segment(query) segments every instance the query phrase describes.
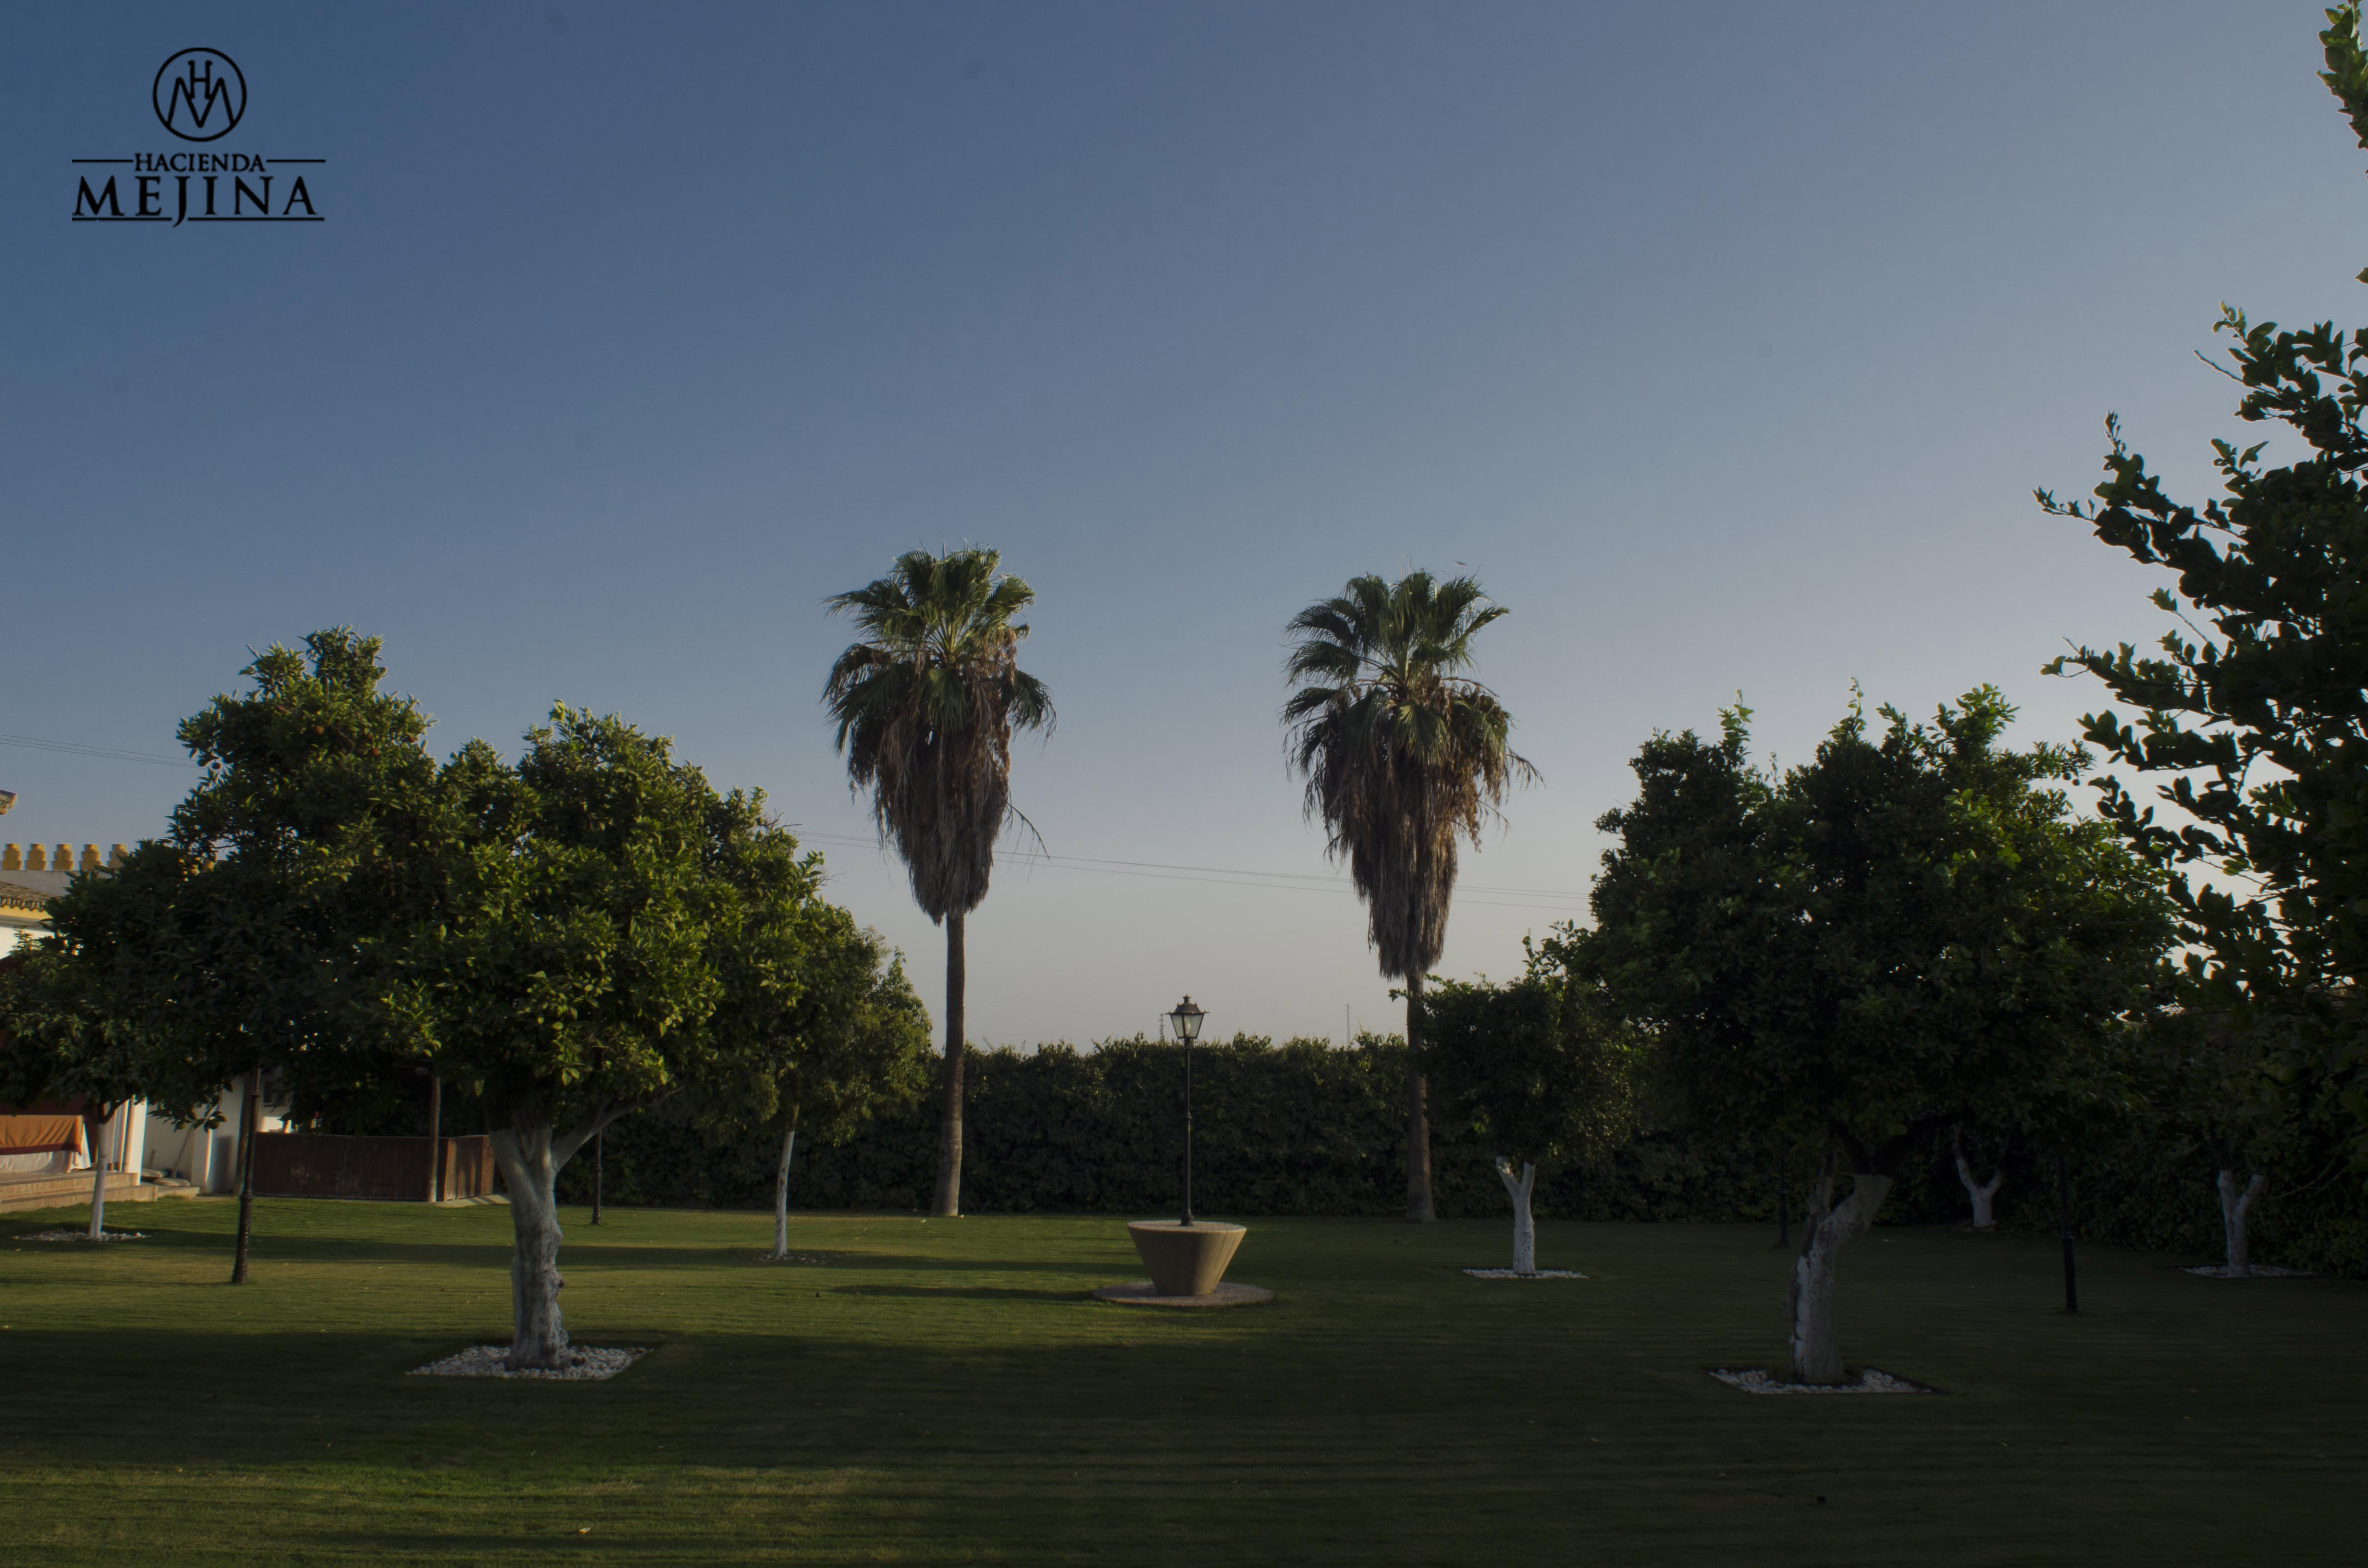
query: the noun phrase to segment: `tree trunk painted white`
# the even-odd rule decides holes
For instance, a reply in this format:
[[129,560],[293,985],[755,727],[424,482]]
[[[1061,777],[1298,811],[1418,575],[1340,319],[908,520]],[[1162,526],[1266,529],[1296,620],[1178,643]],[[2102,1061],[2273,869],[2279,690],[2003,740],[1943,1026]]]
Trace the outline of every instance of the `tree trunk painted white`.
[[785,1134],[777,1176],[775,1213],[776,1226],[775,1247],[772,1256],[776,1260],[785,1260],[788,1255],[788,1190],[797,1128],[793,1118]]
[[1500,1155],[1496,1161],[1496,1169],[1512,1201],[1514,1212],[1513,1268],[1520,1275],[1536,1274],[1535,1229],[1531,1199],[1534,1188],[1535,1168],[1533,1164],[1524,1163],[1517,1178],[1508,1160]]
[[102,1142],[104,1121],[85,1115],[85,1139],[88,1144],[94,1177],[87,1236],[91,1241],[103,1239],[106,1196],[107,1157]]
[[1846,1381],[1838,1338],[1834,1300],[1836,1267],[1840,1249],[1863,1235],[1894,1184],[1890,1176],[1866,1172],[1853,1173],[1850,1193],[1839,1207],[1833,1203],[1834,1161],[1830,1154],[1811,1196],[1801,1247],[1786,1298],[1791,1323],[1792,1381],[1816,1384],[1839,1384]]
[[513,1370],[527,1369],[557,1369],[573,1364],[557,1294],[565,1283],[557,1265],[563,1234],[555,1194],[555,1178],[566,1163],[620,1111],[612,1108],[569,1133],[555,1135],[549,1123],[525,1119],[493,1132],[490,1141],[507,1188],[514,1225],[513,1285],[513,1341],[504,1365]]
[[1992,1175],[1987,1183],[1978,1182],[1964,1151],[1961,1127],[1952,1137],[1956,1170],[1971,1201],[1974,1229],[1986,1232],[1995,1230],[1994,1200],[2003,1178],[2002,1164]]
[[2218,1171],[2217,1185],[2222,1207],[2226,1250],[2226,1266],[2233,1275],[2250,1276],[2248,1224],[2250,1207],[2266,1187],[2267,1179],[2265,1174],[2254,1172],[2239,1194],[2233,1169],[2224,1167]]
[[559,1162],[554,1161],[552,1131],[548,1124],[522,1124],[494,1131],[491,1142],[504,1178],[514,1224],[512,1346],[505,1363],[509,1369],[564,1368],[569,1346],[557,1297],[564,1282],[556,1264],[563,1236],[554,1188]]

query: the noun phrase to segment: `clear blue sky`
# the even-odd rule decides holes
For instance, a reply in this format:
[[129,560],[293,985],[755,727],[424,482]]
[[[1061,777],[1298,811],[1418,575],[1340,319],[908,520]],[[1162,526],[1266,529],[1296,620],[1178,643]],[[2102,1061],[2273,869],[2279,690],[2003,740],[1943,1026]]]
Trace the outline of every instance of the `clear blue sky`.
[[[1513,612],[1483,638],[1483,665],[1545,781],[1518,798],[1465,880],[1554,895],[1459,898],[1443,971],[1508,972],[1523,932],[1579,913],[1629,755],[1654,727],[1705,726],[1740,687],[1768,748],[1803,757],[1861,680],[1872,699],[1920,710],[1986,680],[2023,704],[2026,738],[2066,738],[2094,692],[2037,673],[2066,641],[2154,637],[2147,575],[2028,499],[2093,483],[2107,411],[2192,491],[2235,397],[2194,358],[2224,299],[2283,320],[2362,314],[2368,183],[2317,68],[2316,5],[1008,5],[657,6],[538,2],[502,6],[14,6],[0,13],[10,84],[0,110],[0,562],[8,636],[0,733],[152,753],[262,644],[344,622],[384,636],[394,680],[437,716],[436,746],[515,738],[556,699],[624,713],[823,838],[837,897],[902,946],[934,1001],[942,948],[849,799],[815,695],[846,631],[819,607],[915,545],[988,542],[1040,592],[1027,661],[1054,689],[1059,732],[1018,752],[1014,794],[1056,855],[1325,876],[1276,726],[1284,620],[1358,572],[1469,566]],[[973,1035],[1001,1043],[1133,1031],[1190,989],[1219,1030],[1323,1033],[1394,1019],[1346,886],[1245,887],[1006,862],[970,931]],[[249,84],[245,119],[213,149],[308,157],[321,225],[74,225],[74,158],[176,150],[148,107],[156,67],[196,44],[230,53]],[[171,768],[0,745],[6,839],[111,843],[154,834],[190,776]]]

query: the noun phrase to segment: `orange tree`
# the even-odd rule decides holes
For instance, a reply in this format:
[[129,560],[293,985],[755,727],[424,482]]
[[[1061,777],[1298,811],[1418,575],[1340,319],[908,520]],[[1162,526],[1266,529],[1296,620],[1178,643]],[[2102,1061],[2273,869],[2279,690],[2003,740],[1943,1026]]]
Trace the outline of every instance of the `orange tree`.
[[561,1312],[556,1179],[569,1160],[611,1121],[702,1084],[747,1080],[756,1062],[800,1044],[772,1021],[799,1008],[808,988],[807,956],[825,908],[814,895],[819,864],[766,815],[761,794],[719,794],[698,769],[675,760],[667,741],[643,735],[619,718],[583,714],[560,705],[512,767],[482,743],[471,742],[442,770],[447,829],[435,848],[438,883],[430,910],[416,927],[378,943],[372,956],[386,982],[381,1002],[393,1039],[484,1103],[514,1223],[512,1369],[564,1367],[574,1359]]
[[1562,946],[1542,950],[1531,946],[1523,975],[1508,983],[1438,981],[1427,998],[1426,1059],[1442,1128],[1469,1134],[1487,1150],[1514,1210],[1513,1270],[1527,1275],[1537,1269],[1532,1200],[1539,1167],[1556,1161],[1600,1166],[1634,1132],[1650,1039],[1614,1014],[1592,983],[1564,969]]
[[[299,649],[274,644],[245,669],[250,689],[220,696],[179,726],[180,740],[204,772],[173,812],[167,840],[140,846],[114,881],[123,892],[143,889],[152,907],[116,951],[136,973],[149,1027],[165,1048],[157,1067],[173,1105],[192,1105],[244,1080],[243,1149],[265,1076],[296,1090],[334,1093],[393,1071],[382,1040],[365,1017],[372,986],[364,966],[370,941],[417,916],[432,892],[430,845],[443,820],[435,764],[422,744],[429,721],[414,700],[381,689],[381,642],[339,627],[309,635]],[[244,1163],[233,1282],[245,1279],[253,1199],[251,1158]]]
[[[2172,499],[2110,419],[2106,477],[2090,503],[2065,504],[2040,491],[2043,507],[2089,525],[2102,542],[2177,574],[2177,591],[2157,589],[2153,602],[2180,621],[2162,638],[2159,658],[2084,646],[2046,667],[2092,675],[2132,713],[2105,709],[2085,719],[2088,740],[2128,770],[2157,777],[2168,822],[2111,775],[2098,779],[2105,811],[2141,851],[2173,870],[2192,1003],[2234,1016],[2238,1032],[2298,1023],[2328,1068],[2355,1075],[2368,1057],[2368,1022],[2359,990],[2368,963],[2368,329],[2340,332],[2329,322],[2295,333],[2224,307],[2232,373],[2246,389],[2237,415],[2245,423],[2284,426],[2308,455],[2274,467],[2260,461],[2266,444],[2213,443],[2223,492],[2199,506]],[[2359,41],[2360,6],[2328,11],[2324,75],[2368,149],[2368,57]],[[2314,1067],[2289,1056],[2228,1083],[2232,1111],[2280,1098],[2271,1076],[2291,1080]],[[2360,1161],[2368,1165],[2368,1085],[2356,1078],[2342,1097],[2355,1117]],[[2217,874],[2197,887],[2182,872],[2197,866]]]
[[[777,1139],[780,1150],[773,1186],[776,1261],[789,1256],[788,1192],[799,1135],[826,1146],[842,1143],[875,1119],[908,1108],[925,1087],[929,1063],[928,1015],[905,976],[901,953],[885,950],[878,932],[859,926],[847,911],[812,900],[798,963],[804,983],[793,1002],[783,1006],[760,973],[742,978],[728,971],[716,1027],[739,1034],[748,1047],[734,1052],[725,1071],[700,1083],[690,1098],[692,1119],[713,1146],[749,1136]],[[762,946],[741,948],[736,962],[764,964],[768,955]]]
[[1744,709],[1727,712],[1720,740],[1656,734],[1634,761],[1641,793],[1598,824],[1617,839],[1593,892],[1594,929],[1564,929],[1546,947],[1602,983],[1616,1006],[1654,1030],[1671,1081],[1701,1121],[1747,1135],[1770,1129],[1824,1148],[1788,1299],[1793,1380],[1830,1385],[1845,1379],[1833,1312],[1839,1254],[1870,1227],[1921,1135],[1973,1115],[2003,1120],[2063,1081],[2065,1064],[2146,1000],[2169,929],[2154,874],[2123,850],[2109,824],[2071,820],[2060,783],[2077,772],[2079,754],[2045,744],[2020,753],[1997,744],[2013,710],[1987,687],[1919,725],[1888,708],[1878,737],[1854,706],[1807,763],[1777,778],[1750,762]]

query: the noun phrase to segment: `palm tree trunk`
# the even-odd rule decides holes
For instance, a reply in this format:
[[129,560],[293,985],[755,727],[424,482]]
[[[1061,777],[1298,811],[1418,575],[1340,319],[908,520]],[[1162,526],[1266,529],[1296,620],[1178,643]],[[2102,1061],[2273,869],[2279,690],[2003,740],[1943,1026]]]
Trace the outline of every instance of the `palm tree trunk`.
[[1432,1222],[1436,1217],[1431,1187],[1431,1165],[1426,1100],[1426,1078],[1423,1071],[1420,1041],[1422,976],[1418,971],[1408,978],[1406,986],[1407,1093],[1406,1149],[1407,1186],[1407,1221],[1417,1222]]
[[939,1147],[933,1213],[943,1218],[959,1216],[962,1148],[964,939],[964,914],[955,911],[946,916],[947,941],[945,1040]]

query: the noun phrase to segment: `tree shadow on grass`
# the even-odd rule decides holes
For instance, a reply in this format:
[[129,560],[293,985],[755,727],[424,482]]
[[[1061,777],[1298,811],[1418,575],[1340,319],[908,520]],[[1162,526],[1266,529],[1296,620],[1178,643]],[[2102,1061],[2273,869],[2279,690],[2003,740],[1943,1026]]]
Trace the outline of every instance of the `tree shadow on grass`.
[[[902,1344],[885,1358],[881,1345],[796,1334],[687,1335],[678,1324],[586,1322],[570,1327],[585,1346],[649,1346],[655,1352],[612,1379],[592,1382],[406,1376],[465,1346],[506,1341],[507,1325],[490,1316],[472,1324],[425,1311],[419,1322],[372,1334],[269,1325],[227,1331],[15,1329],[6,1335],[22,1408],[44,1411],[37,1437],[0,1441],[0,1457],[37,1471],[88,1466],[247,1473],[294,1464],[313,1471],[375,1471],[372,1483],[409,1494],[415,1476],[438,1469],[605,1471],[622,1466],[753,1467],[850,1462],[896,1467],[940,1457],[928,1432],[999,1433],[994,1443],[1077,1443],[1076,1423],[1134,1424],[1147,1405],[1214,1424],[1231,1415],[1294,1422],[1325,1411],[1344,1419],[1347,1393],[1317,1367],[1290,1360],[1257,1367],[1212,1361],[1204,1335],[1122,1345],[1031,1341],[989,1347],[973,1337]],[[969,1291],[1010,1312],[1058,1293]],[[186,1406],[160,1415],[158,1391],[171,1391]],[[960,1420],[943,1408],[959,1394]]]
[[855,1296],[928,1299],[947,1298],[1005,1301],[1030,1301],[1076,1302],[1091,1300],[1090,1291],[1083,1290],[1035,1290],[1019,1288],[848,1285],[835,1288],[832,1294]]
[[1111,1261],[1028,1259],[991,1257],[951,1258],[927,1256],[840,1252],[836,1266],[887,1271],[916,1271],[959,1273],[983,1272],[1089,1276],[1099,1279],[1115,1265]]
[[[509,1267],[512,1239],[506,1233],[466,1241],[392,1241],[388,1239],[334,1239],[330,1236],[276,1236],[259,1226],[254,1245],[255,1279],[269,1280],[273,1270],[290,1265],[386,1265],[390,1267],[442,1267],[473,1273]],[[1049,1274],[1103,1284],[1120,1264],[1035,1257],[928,1257],[905,1253],[853,1253],[828,1248],[829,1263],[773,1263],[784,1280],[818,1281],[828,1274],[1002,1274],[1007,1277]],[[570,1234],[558,1256],[567,1274],[699,1274],[742,1271],[752,1261],[746,1246],[613,1246]],[[27,1241],[20,1250],[86,1262],[94,1256],[118,1256],[131,1251],[228,1273],[232,1260],[232,1238],[213,1232],[149,1232],[146,1239],[102,1248]],[[1079,1301],[1090,1294],[1086,1283],[1072,1289],[1022,1289],[1019,1286],[840,1286],[840,1290],[879,1296],[953,1296]],[[142,1290],[210,1290],[222,1282],[210,1275],[194,1279],[172,1277],[139,1281]]]
[[[464,1267],[506,1266],[514,1244],[509,1225],[474,1236],[409,1240],[378,1236],[336,1236],[276,1231],[260,1208],[252,1253],[258,1268],[277,1263],[373,1263]],[[644,1270],[736,1268],[747,1263],[756,1248],[742,1241],[720,1241],[672,1245],[613,1244],[582,1225],[569,1228],[562,1250],[563,1267],[588,1270]],[[828,1257],[827,1263],[784,1267],[898,1272],[1031,1274],[1103,1278],[1113,1265],[1108,1261],[993,1257],[948,1257],[901,1253],[872,1253],[819,1245],[812,1253]],[[229,1267],[234,1239],[225,1231],[118,1225],[110,1210],[109,1229],[142,1229],[145,1239],[114,1245],[148,1254],[207,1258]],[[22,1248],[84,1257],[99,1251],[69,1243],[23,1243]],[[13,1235],[0,1233],[0,1249],[13,1244]],[[24,1230],[61,1228],[47,1221]]]

